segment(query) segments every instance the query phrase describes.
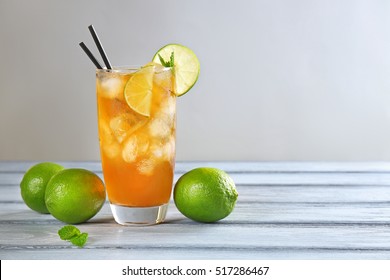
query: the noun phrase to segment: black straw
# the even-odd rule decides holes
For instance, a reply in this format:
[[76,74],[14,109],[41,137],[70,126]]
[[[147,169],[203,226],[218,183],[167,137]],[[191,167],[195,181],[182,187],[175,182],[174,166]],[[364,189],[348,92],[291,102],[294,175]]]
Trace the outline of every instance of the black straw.
[[106,55],[102,45],[95,30],[94,29],[93,25],[91,25],[87,28],[89,29],[92,36],[99,51],[107,68],[108,69],[112,69],[112,68],[107,56]]
[[103,68],[99,62],[94,56],[84,43],[85,42],[82,42],[79,44],[84,51],[95,65],[98,69],[103,69]]

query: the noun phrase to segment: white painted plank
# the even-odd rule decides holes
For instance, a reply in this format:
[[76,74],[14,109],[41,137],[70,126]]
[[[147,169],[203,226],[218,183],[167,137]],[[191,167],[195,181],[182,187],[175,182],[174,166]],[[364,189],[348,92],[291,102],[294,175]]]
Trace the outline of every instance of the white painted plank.
[[[178,228],[163,224],[158,226],[125,228],[116,224],[84,224],[79,226],[81,232],[89,232],[89,241],[84,248],[89,249],[89,257],[93,257],[94,249],[125,249],[132,250],[147,249],[196,250],[202,250],[211,252],[222,250],[278,250],[351,250],[383,250],[390,252],[390,233],[387,226],[363,226],[317,227],[301,225],[296,227],[290,226],[265,226],[253,228],[252,226],[240,226],[239,232],[236,227],[222,226],[217,224],[189,226]],[[58,237],[57,232],[60,227],[56,225],[41,225],[37,228],[30,225],[20,225],[17,232],[10,226],[0,228],[0,236],[10,236],[0,242],[0,259],[5,250],[24,250],[34,248],[59,250],[73,247],[70,243],[65,242]]]
[[240,260],[390,260],[390,250],[349,250],[345,249],[339,250],[320,249],[316,248],[311,249],[283,248],[248,248],[241,250],[225,248],[208,250],[191,248],[128,248],[124,249],[118,248],[105,248],[101,249],[79,248],[63,248],[59,249],[53,248],[40,248],[33,247],[26,249],[5,249],[0,252],[0,259],[41,260],[92,260],[168,260],[210,260],[214,259],[219,260],[235,259]]
[[[239,193],[239,202],[248,202],[271,203],[277,202],[282,203],[356,203],[361,203],[370,202],[383,203],[390,202],[390,186],[323,186],[287,186],[250,186],[240,185],[236,187]],[[0,203],[5,202],[9,203],[14,202],[18,202],[22,203],[22,199],[20,193],[20,187],[17,185],[7,185],[0,187]]]
[[374,202],[381,203],[386,202],[390,202],[390,186],[324,186],[318,185],[312,186],[308,185],[296,186],[249,186],[239,185],[237,188],[239,195],[238,199],[241,201],[256,201],[260,203],[271,203],[275,202],[284,203],[351,203]]
[[[280,162],[276,161],[272,162],[247,162],[243,161],[231,162],[225,162],[211,161],[213,162],[200,161],[180,162],[176,162],[176,170],[178,173],[182,173],[198,167],[206,166],[219,168],[229,172],[268,172],[272,173],[285,172],[334,172],[338,173],[353,172],[381,172],[379,173],[390,172],[390,162],[382,162],[378,161],[368,162],[310,162],[304,161]],[[24,172],[31,166],[38,162],[30,161],[0,161],[0,172]],[[64,162],[60,161],[58,163],[63,165],[68,168],[74,167],[81,168],[86,168],[92,171],[97,172],[101,171],[101,163],[98,161],[75,162],[69,161]]]
[[[231,173],[230,175],[237,185],[282,185],[286,186],[309,185],[317,185],[321,186],[332,185],[338,186],[347,185],[349,186],[354,185],[360,186],[373,185],[385,185],[390,186],[390,173],[312,173],[236,173]],[[23,175],[22,173],[0,173],[0,186],[5,185],[19,185]],[[175,174],[174,183],[180,176],[180,174]],[[96,174],[103,178],[101,172]]]
[[[238,201],[234,210],[227,218],[217,224],[241,227],[241,225],[250,224],[256,225],[261,224],[303,224],[307,223],[320,224],[380,224],[390,224],[390,203],[383,203],[379,204],[375,203],[350,204],[336,203],[246,203]],[[9,224],[34,224],[57,223],[55,219],[49,215],[45,215],[37,213],[29,209],[23,203],[14,204],[4,203],[0,205],[0,224],[8,225]],[[201,225],[186,218],[179,213],[174,204],[171,201],[167,217],[167,222],[180,228],[185,224]],[[103,209],[96,217],[94,221],[99,223],[112,221],[112,216],[109,208],[106,204]]]

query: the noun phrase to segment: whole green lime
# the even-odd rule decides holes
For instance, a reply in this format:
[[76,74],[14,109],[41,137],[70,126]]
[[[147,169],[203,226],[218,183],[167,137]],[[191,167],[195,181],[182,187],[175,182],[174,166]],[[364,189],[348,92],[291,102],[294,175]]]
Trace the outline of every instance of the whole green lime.
[[52,176],[63,169],[65,168],[55,163],[49,162],[42,162],[34,165],[28,169],[24,175],[20,184],[21,194],[23,200],[27,206],[31,209],[40,213],[48,214],[49,212],[45,204],[45,191],[48,183]]
[[234,182],[228,174],[221,170],[216,168],[200,167],[190,171],[181,176],[175,185],[174,192],[174,199],[176,206],[181,213],[192,220],[200,222],[214,222],[222,219],[228,216],[233,211],[238,195]]
[[87,221],[98,213],[102,207],[106,198],[105,188],[101,179],[94,173],[88,170],[77,168],[71,168],[59,172],[51,178],[46,188],[45,199],[46,205],[49,211],[56,219],[69,224],[78,224]]

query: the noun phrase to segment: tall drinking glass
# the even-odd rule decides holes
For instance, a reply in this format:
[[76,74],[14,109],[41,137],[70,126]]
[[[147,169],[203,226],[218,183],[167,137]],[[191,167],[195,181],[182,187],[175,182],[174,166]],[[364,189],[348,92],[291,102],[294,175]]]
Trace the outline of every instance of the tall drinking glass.
[[111,209],[116,222],[123,225],[149,225],[164,222],[171,194],[173,181],[175,158],[176,102],[176,97],[173,92],[174,78],[171,68],[166,68],[156,64],[151,64],[141,68],[114,68],[113,70],[101,69],[96,70],[97,103],[98,107],[98,125],[101,157],[103,174]]

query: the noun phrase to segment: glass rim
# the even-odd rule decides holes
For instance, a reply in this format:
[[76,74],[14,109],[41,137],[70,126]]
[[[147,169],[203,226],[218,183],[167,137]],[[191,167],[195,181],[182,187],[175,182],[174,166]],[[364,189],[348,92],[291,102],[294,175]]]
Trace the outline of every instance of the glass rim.
[[[125,65],[123,66],[112,66],[112,69],[102,68],[104,69],[96,69],[96,73],[133,73],[139,70],[146,65]],[[171,69],[170,67],[166,67],[162,66],[164,69],[161,71],[170,71]]]
[[140,65],[126,65],[124,66],[112,66],[112,69],[102,68],[104,69],[96,69],[96,72],[102,72],[107,73],[105,72],[114,73],[123,73],[125,72],[130,73],[138,71],[142,66]]

